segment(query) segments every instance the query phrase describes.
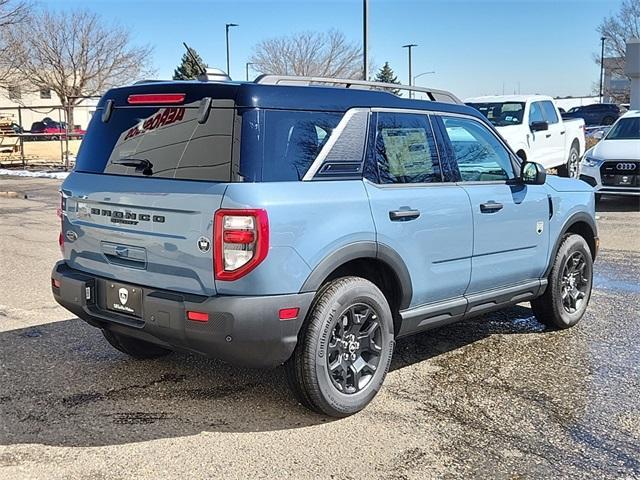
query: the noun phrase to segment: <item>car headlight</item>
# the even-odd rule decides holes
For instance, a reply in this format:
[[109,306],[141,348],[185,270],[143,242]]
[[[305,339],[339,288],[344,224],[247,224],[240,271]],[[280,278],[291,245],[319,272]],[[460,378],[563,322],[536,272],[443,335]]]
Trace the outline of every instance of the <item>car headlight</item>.
[[583,164],[586,166],[591,167],[597,167],[601,165],[602,162],[603,161],[590,156],[585,156],[583,160]]

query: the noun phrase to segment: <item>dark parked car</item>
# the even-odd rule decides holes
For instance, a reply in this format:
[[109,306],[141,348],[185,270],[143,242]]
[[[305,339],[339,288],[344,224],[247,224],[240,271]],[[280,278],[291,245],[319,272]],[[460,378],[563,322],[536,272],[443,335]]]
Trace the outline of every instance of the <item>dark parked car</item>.
[[[66,135],[67,125],[65,122],[57,122],[46,116],[42,121],[34,122],[31,127],[30,133],[37,134],[45,134],[50,137],[36,137],[36,139],[57,139]],[[85,133],[85,131],[77,127],[69,129],[69,138],[81,138]]]
[[571,108],[568,112],[562,114],[562,119],[582,118],[587,126],[602,125],[610,125],[614,123],[620,115],[620,109],[618,105],[614,104],[604,104],[594,104],[576,107]]

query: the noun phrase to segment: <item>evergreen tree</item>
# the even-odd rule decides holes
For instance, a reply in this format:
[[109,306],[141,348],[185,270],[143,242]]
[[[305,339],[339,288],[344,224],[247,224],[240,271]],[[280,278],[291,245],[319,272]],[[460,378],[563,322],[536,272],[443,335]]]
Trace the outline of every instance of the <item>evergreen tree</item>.
[[[184,53],[182,57],[180,65],[174,70],[173,80],[187,80],[196,79],[197,75],[201,73],[200,67],[196,64],[188,53]],[[191,48],[193,54],[201,65],[206,69],[207,66],[202,59],[195,50]]]
[[[387,61],[385,64],[381,67],[374,80],[378,82],[394,84],[400,84],[397,77]],[[400,91],[399,89],[389,89],[387,90],[397,95],[398,95]]]

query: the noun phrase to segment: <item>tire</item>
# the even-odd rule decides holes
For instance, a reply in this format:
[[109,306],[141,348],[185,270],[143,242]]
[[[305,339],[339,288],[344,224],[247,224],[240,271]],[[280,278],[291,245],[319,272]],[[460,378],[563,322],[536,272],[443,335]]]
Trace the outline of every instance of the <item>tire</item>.
[[579,178],[579,161],[580,161],[578,148],[573,144],[570,150],[568,159],[566,164],[562,165],[558,167],[558,174],[563,177],[572,178]]
[[559,329],[569,328],[577,324],[584,315],[592,292],[593,274],[593,262],[590,250],[584,238],[575,234],[569,234],[564,237],[556,255],[552,269],[548,279],[548,284],[544,294],[530,303],[534,314],[539,321],[552,328]]
[[116,349],[132,357],[139,359],[149,359],[161,357],[169,354],[172,351],[167,349],[145,341],[140,340],[115,333],[109,330],[103,329],[102,332],[107,341]]
[[608,117],[604,117],[603,121],[603,125],[611,125],[615,122],[615,118],[610,116],[606,116]]
[[292,356],[285,365],[288,381],[293,392],[303,405],[319,413],[335,417],[346,417],[363,409],[375,396],[381,387],[389,367],[394,347],[394,326],[390,308],[383,294],[373,283],[358,277],[343,277],[328,283],[318,292],[299,336],[298,344]]

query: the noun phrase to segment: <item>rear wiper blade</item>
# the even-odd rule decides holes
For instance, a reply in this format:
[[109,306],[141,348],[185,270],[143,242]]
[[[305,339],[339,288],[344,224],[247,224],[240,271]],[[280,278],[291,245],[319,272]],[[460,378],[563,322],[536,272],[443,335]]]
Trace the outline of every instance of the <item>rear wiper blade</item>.
[[153,165],[148,159],[127,158],[121,159],[116,159],[111,162],[113,164],[121,165],[129,167],[134,167],[138,171],[145,175],[152,175],[153,171],[152,172]]

